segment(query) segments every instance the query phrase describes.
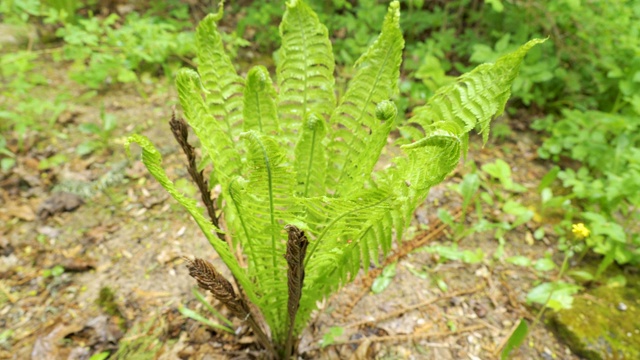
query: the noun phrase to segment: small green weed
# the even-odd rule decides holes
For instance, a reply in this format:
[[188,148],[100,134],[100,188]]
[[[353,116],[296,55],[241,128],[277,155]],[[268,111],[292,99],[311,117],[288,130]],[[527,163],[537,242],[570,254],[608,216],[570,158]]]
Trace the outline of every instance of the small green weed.
[[63,266],[59,265],[55,265],[55,266],[49,269],[44,269],[42,272],[42,276],[45,278],[52,277],[56,278],[62,275],[65,271]]
[[116,127],[116,117],[112,114],[107,114],[104,105],[102,105],[100,112],[101,125],[97,125],[92,123],[86,123],[82,124],[78,127],[81,132],[88,135],[93,135],[99,138],[96,140],[87,140],[81,143],[76,149],[76,153],[81,156],[87,155],[98,151],[102,151],[108,148],[112,138],[112,134]]
[[381,293],[389,286],[396,274],[396,267],[397,263],[394,262],[384,268],[382,272],[374,281],[371,287],[371,291],[375,294]]

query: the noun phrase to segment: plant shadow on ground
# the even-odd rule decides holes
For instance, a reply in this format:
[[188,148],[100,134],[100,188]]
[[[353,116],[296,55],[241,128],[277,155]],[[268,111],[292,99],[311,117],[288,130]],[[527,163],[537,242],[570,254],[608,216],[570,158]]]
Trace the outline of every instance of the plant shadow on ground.
[[[9,330],[0,339],[0,358],[82,358],[106,352],[118,358],[199,358],[205,354],[218,358],[248,357],[255,341],[237,318],[234,322],[240,336],[217,332],[178,313],[179,306],[203,310],[190,291],[193,285],[181,256],[185,254],[201,254],[220,269],[225,269],[193,222],[147,173],[139,161],[120,168],[114,165],[127,160],[116,140],[108,152],[77,159],[73,150],[84,140],[76,126],[58,124],[68,132],[68,140],[55,142],[46,147],[50,154],[69,153],[69,161],[58,167],[42,170],[32,164],[44,155],[33,150],[20,156],[13,171],[0,177],[3,206],[0,248],[0,309],[2,327]],[[300,342],[307,358],[402,358],[407,357],[440,359],[491,358],[521,317],[533,319],[535,311],[524,306],[525,295],[539,275],[529,269],[490,259],[499,244],[490,232],[472,234],[460,241],[459,249],[482,250],[485,260],[475,264],[453,261],[443,262],[431,253],[416,251],[400,259],[389,287],[377,294],[370,293],[370,276],[362,277],[326,301]],[[174,180],[188,177],[178,145],[173,142],[167,124],[175,94],[159,92],[144,101],[133,88],[122,87],[95,98],[120,123],[113,136],[124,136],[134,126],[163,146],[166,167]],[[491,143],[480,151],[480,138],[475,138],[467,163],[475,162],[477,166],[501,158],[512,166],[515,181],[533,190],[548,168],[534,161],[539,140],[529,133],[511,133],[498,145]],[[122,175],[111,186],[84,199],[85,203],[76,210],[41,219],[36,217],[37,208],[49,198],[55,185],[71,180],[95,181],[114,169]],[[428,244],[451,244],[446,231],[433,231],[442,227],[435,213],[439,204],[455,214],[462,200],[447,187],[449,183],[459,182],[465,166],[461,165],[453,176],[432,190],[424,206],[413,216],[416,239],[431,231],[435,235]],[[513,359],[547,358],[576,359],[546,328],[537,325]],[[541,258],[555,247],[553,238],[529,243],[531,231],[524,225],[506,234],[505,254]],[[99,122],[98,106],[80,105],[73,107],[75,123]],[[114,293],[107,306],[96,301],[107,287]],[[501,217],[499,209],[484,209],[487,217]],[[342,334],[332,338],[325,335],[342,326]],[[187,182],[179,184],[185,192],[196,190]],[[213,303],[223,314],[230,315],[220,304]],[[466,219],[469,224],[475,220],[472,212]],[[53,271],[57,265],[65,271]]]

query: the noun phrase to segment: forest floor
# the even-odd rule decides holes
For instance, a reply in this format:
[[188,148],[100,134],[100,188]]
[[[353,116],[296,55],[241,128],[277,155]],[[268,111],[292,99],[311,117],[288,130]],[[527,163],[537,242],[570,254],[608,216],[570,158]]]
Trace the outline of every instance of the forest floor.
[[[17,166],[0,177],[0,330],[0,359],[103,359],[92,355],[108,352],[120,359],[204,359],[247,358],[255,351],[255,339],[243,332],[239,337],[216,331],[179,313],[180,305],[207,314],[191,292],[196,283],[190,278],[181,256],[196,254],[224,267],[195,224],[148,173],[140,161],[137,147],[129,161],[121,144],[131,132],[141,132],[157,144],[165,156],[165,166],[173,179],[188,179],[183,157],[167,125],[176,96],[173,87],[145,85],[148,97],[144,98],[133,88],[114,88],[84,103],[73,103],[47,132],[33,133],[17,160]],[[392,254],[400,254],[395,276],[387,289],[375,295],[370,288],[377,271],[362,275],[323,303],[299,343],[304,359],[495,359],[521,317],[533,322],[538,310],[525,305],[526,293],[546,277],[528,267],[516,266],[493,258],[499,244],[491,232],[474,233],[458,241],[460,250],[482,251],[485,255],[481,262],[444,261],[436,254],[424,251],[426,245],[451,244],[451,230],[441,225],[435,211],[441,206],[456,214],[462,201],[448,186],[459,181],[467,166],[461,163],[457,171],[442,184],[434,188],[413,219],[413,237],[394,247]],[[500,141],[492,140],[483,148],[479,137],[474,136],[466,163],[480,165],[502,159],[512,166],[514,180],[529,189],[521,201],[530,206],[538,201],[535,188],[549,167],[537,159],[536,150],[540,142],[528,129],[525,119],[506,119],[513,131]],[[543,322],[534,325],[524,344],[513,353],[513,359],[577,359]],[[87,136],[77,131],[80,123],[100,123],[101,103],[106,113],[115,115],[118,126],[106,150],[86,157],[77,157],[75,149]],[[522,255],[534,260],[556,251],[553,237],[535,241],[527,224],[505,234],[504,256]],[[333,327],[345,329],[328,347],[319,347],[320,339]],[[43,170],[41,160],[62,153],[66,161]],[[487,218],[506,217],[497,207],[483,210]],[[68,80],[57,78],[53,70],[49,81],[73,89]],[[177,183],[186,192],[194,189],[186,180]],[[475,222],[475,210],[460,221]],[[214,301],[213,305],[226,315],[227,311]],[[561,254],[552,258],[558,265],[562,261]],[[33,96],[55,96],[53,91]],[[236,318],[233,323],[239,328],[243,324]]]

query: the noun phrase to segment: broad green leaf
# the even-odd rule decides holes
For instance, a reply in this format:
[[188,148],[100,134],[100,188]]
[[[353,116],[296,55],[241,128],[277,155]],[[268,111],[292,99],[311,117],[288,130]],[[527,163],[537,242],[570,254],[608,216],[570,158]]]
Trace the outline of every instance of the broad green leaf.
[[544,175],[540,182],[538,186],[538,190],[541,191],[546,188],[549,188],[552,184],[557,178],[560,171],[560,167],[558,166],[554,166],[548,173]]
[[390,284],[393,279],[392,277],[380,276],[379,277],[375,279],[371,287],[371,291],[375,294],[378,294],[384,291]]
[[82,143],[76,148],[76,153],[80,156],[82,156],[90,154],[101,147],[102,143],[96,140],[90,140]]
[[336,337],[337,337],[341,336],[344,332],[344,328],[342,327],[332,327],[328,329],[328,330],[323,336],[321,343],[322,347],[325,347],[334,343]]
[[528,257],[524,256],[513,256],[506,259],[505,260],[506,262],[519,266],[526,267],[531,266],[531,261]]
[[465,263],[470,264],[476,264],[482,262],[484,259],[484,252],[479,248],[474,251],[469,250],[465,250],[462,252],[462,256],[461,260]]
[[511,225],[512,229],[527,222],[533,218],[534,212],[521,204],[515,201],[509,200],[503,206],[503,211],[508,214],[515,215],[516,218]]
[[455,222],[453,217],[449,211],[444,208],[439,208],[437,211],[437,215],[440,220],[445,224],[451,227],[455,227]]
[[111,354],[109,351],[106,351],[98,353],[92,355],[89,359],[90,360],[103,360],[107,359],[110,355]]
[[505,187],[509,186],[512,182],[511,175],[512,177],[511,169],[509,165],[503,159],[498,159],[494,162],[485,164],[480,168],[484,171],[493,177],[498,179]]
[[530,290],[526,297],[527,303],[536,303],[557,310],[569,308],[571,307],[573,300],[573,295],[582,289],[580,286],[559,281],[557,282],[544,283]]
[[462,207],[465,208],[468,206],[473,196],[478,191],[480,184],[480,180],[477,174],[472,173],[464,176],[463,180],[459,186],[460,192],[463,197],[463,202]]
[[510,336],[501,354],[501,360],[505,360],[509,358],[509,354],[510,354],[512,350],[518,348],[522,344],[528,333],[528,327],[527,322],[522,318],[519,323],[519,324]]
[[536,261],[534,265],[534,268],[539,271],[544,271],[542,272],[550,271],[556,268],[556,264],[551,259],[547,258],[541,258]]
[[592,281],[595,279],[594,275],[590,272],[583,270],[569,270],[568,275],[576,279],[577,280],[587,282]]

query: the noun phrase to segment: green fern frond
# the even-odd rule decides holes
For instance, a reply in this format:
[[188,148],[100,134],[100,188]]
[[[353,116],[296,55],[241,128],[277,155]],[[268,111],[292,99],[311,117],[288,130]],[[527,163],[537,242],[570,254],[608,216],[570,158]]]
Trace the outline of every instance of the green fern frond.
[[285,327],[287,320],[287,298],[281,295],[287,293],[287,277],[281,275],[287,272],[287,264],[283,256],[285,252],[287,235],[284,229],[285,225],[294,222],[297,206],[294,195],[295,189],[295,176],[290,165],[286,161],[286,154],[278,143],[271,137],[253,131],[242,134],[248,147],[247,158],[249,172],[246,176],[248,182],[245,190],[242,194],[242,215],[245,220],[252,248],[244,248],[249,257],[254,257],[249,252],[253,249],[258,267],[250,270],[250,274],[255,274],[260,281],[259,285],[261,297],[257,303],[274,332],[273,337],[280,338],[286,334]]
[[276,70],[279,89],[280,93],[278,98],[281,122],[286,134],[290,134],[300,128],[310,112],[320,115],[325,121],[335,108],[334,79],[333,74],[335,65],[332,48],[326,27],[320,23],[317,16],[309,6],[302,1],[292,0],[287,3],[287,9],[280,25],[282,44]]
[[278,135],[280,132],[276,104],[276,93],[267,69],[263,66],[256,66],[249,71],[244,91],[243,124],[244,131],[256,130],[261,133],[269,135]]
[[243,287],[248,297],[253,301],[258,300],[253,291],[253,285],[249,280],[244,269],[239,266],[237,261],[232,254],[227,244],[219,240],[215,234],[220,230],[215,228],[204,216],[201,209],[197,207],[197,202],[193,199],[187,198],[176,189],[174,184],[167,176],[162,166],[162,157],[153,145],[146,137],[136,134],[128,137],[125,141],[125,148],[129,153],[130,143],[137,143],[142,149],[142,160],[147,169],[172,197],[186,209],[198,225],[209,242],[232,273],[233,275]]
[[377,123],[371,134],[366,137],[366,141],[362,143],[363,148],[353,150],[351,156],[342,172],[342,179],[338,185],[336,193],[343,193],[351,191],[351,189],[361,189],[371,178],[372,172],[384,147],[387,143],[389,133],[395,127],[395,119],[397,115],[397,109],[394,103],[385,99],[377,105],[375,113]]
[[535,39],[528,42],[512,53],[502,56],[493,64],[484,64],[477,67],[472,71],[461,76],[453,83],[439,89],[426,105],[415,109],[414,114],[410,121],[418,124],[425,128],[437,121],[443,123],[453,122],[459,125],[463,132],[468,132],[477,126],[486,144],[489,133],[488,129],[491,120],[502,113],[511,92],[511,86],[518,73],[523,58],[532,47],[547,40],[545,39]]
[[257,275],[251,273],[258,269],[266,267],[261,262],[265,259],[257,257],[257,252],[251,240],[248,224],[252,219],[246,218],[250,215],[245,209],[243,201],[243,195],[246,191],[246,180],[240,176],[236,176],[229,185],[227,196],[224,197],[230,202],[226,209],[225,216],[230,227],[229,231],[235,242],[239,242],[243,249],[247,249],[249,264],[248,268],[250,277],[254,279]]
[[[383,101],[390,99],[397,91],[397,83],[404,44],[399,24],[400,8],[399,2],[395,1],[390,4],[379,38],[355,64],[357,71],[339,105],[331,116],[331,124],[340,128],[331,137],[328,172],[328,187],[338,192],[347,191],[351,188],[359,189],[362,185],[360,181],[348,177],[352,174],[358,172],[356,168],[364,150],[369,148],[368,142],[378,140],[370,135],[379,133],[378,128],[386,125],[380,123],[375,116],[376,106]],[[366,155],[377,160],[379,154],[370,153]]]
[[412,144],[406,145],[402,147],[409,156],[408,169],[412,169],[408,173],[408,180],[411,185],[420,190],[429,188],[443,181],[446,176],[454,169],[458,163],[460,158],[461,140],[456,134],[445,130],[434,130],[422,139]]
[[207,91],[206,96],[206,104],[211,115],[220,122],[230,138],[235,139],[241,130],[242,114],[242,95],[245,81],[238,75],[231,61],[225,52],[223,43],[217,27],[217,22],[222,15],[221,8],[218,14],[210,14],[201,21],[197,28],[196,35],[196,45],[198,61],[198,70],[201,76],[203,84]]
[[[361,257],[367,261],[367,268],[370,254],[376,257],[381,248],[386,251],[390,248],[392,225],[390,214],[391,197],[389,193],[381,189],[361,191],[350,199],[334,198],[310,198],[301,200],[305,211],[305,223],[308,228],[307,236],[311,235],[305,265],[306,277],[297,321],[300,325],[305,322],[318,301],[355,276],[360,269]],[[372,231],[379,231],[381,226],[388,228],[379,236],[373,236]]]
[[465,157],[468,147],[469,132],[477,126],[486,141],[490,120],[502,113],[510,92],[511,85],[516,76],[523,57],[530,48],[546,40],[535,39],[530,41],[514,52],[501,57],[495,64],[484,64],[458,78],[456,82],[438,90],[425,106],[416,109],[410,121],[419,124],[424,130],[425,136],[414,143],[401,146],[408,158],[401,157],[394,159],[396,166],[388,169],[379,175],[379,183],[393,190],[396,203],[392,208],[396,237],[400,239],[413,211],[423,200],[432,186],[442,181],[458,164],[461,154]]
[[304,197],[310,197],[321,196],[325,194],[325,189],[324,187],[326,171],[326,155],[325,146],[323,142],[327,132],[325,122],[320,116],[311,113],[307,118],[303,127],[295,149],[295,167],[297,175],[297,185],[298,193]]
[[[236,243],[229,245],[215,238],[215,229],[204,217],[194,201],[179,194],[160,166],[161,157],[145,137],[133,136],[127,142],[138,142],[143,147],[143,161],[153,175],[194,218],[250,299],[260,310],[270,330],[276,357],[287,357],[292,342],[288,327],[295,313],[294,334],[298,335],[321,299],[354,278],[362,268],[366,270],[390,251],[393,239],[401,240],[415,210],[424,200],[430,188],[443,180],[456,166],[468,148],[470,130],[477,129],[486,141],[491,120],[503,111],[521,62],[528,49],[545,40],[532,40],[513,53],[502,57],[494,64],[482,65],[451,84],[438,90],[425,106],[415,109],[408,139],[401,148],[405,155],[393,159],[390,167],[375,173],[374,168],[394,126],[397,109],[389,99],[396,93],[404,41],[399,26],[399,1],[393,1],[389,6],[380,35],[355,65],[356,73],[339,105],[335,108],[333,55],[326,28],[320,24],[316,15],[302,0],[290,0],[280,28],[282,43],[276,70],[279,93],[275,91],[267,70],[262,65],[249,70],[246,83],[239,77],[224,50],[216,23],[223,12],[206,17],[197,28],[197,41],[200,75],[192,70],[181,70],[177,77],[177,88],[186,119],[200,139],[204,158],[213,162],[213,177],[223,187],[218,204],[222,204],[226,235]],[[301,254],[290,268],[285,258],[287,239],[286,224],[304,232],[308,245],[302,273],[296,272],[298,284],[304,282],[297,313],[288,309],[296,309],[299,291],[288,291],[286,273],[299,264]],[[229,247],[241,246],[247,262],[246,270],[240,267]],[[251,325],[256,334],[262,334],[261,327]]]
[[227,132],[221,126],[209,113],[201,95],[203,90],[200,78],[195,71],[188,69],[181,69],[176,76],[176,83],[180,101],[186,120],[193,129],[195,133],[198,137],[206,153],[211,159],[215,159],[214,175],[221,185],[225,192],[231,178],[239,174],[241,165],[240,156]]

